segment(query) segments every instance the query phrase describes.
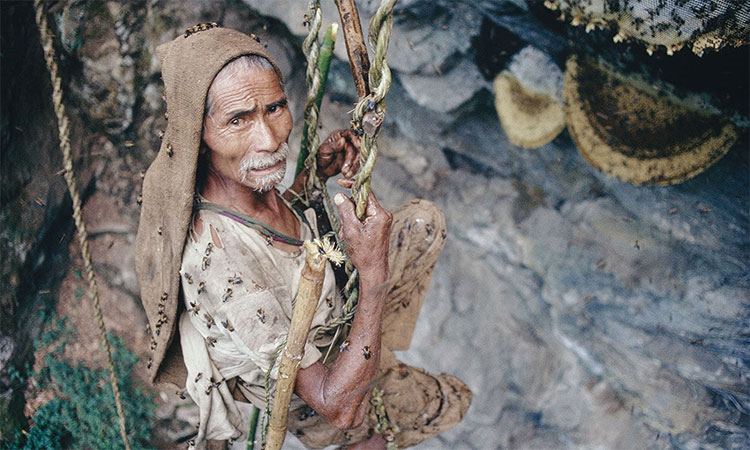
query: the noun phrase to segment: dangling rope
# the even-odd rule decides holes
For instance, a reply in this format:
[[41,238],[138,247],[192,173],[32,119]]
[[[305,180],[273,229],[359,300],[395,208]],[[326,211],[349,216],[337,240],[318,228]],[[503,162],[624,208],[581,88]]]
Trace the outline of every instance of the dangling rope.
[[64,176],[72,200],[74,220],[77,228],[80,245],[90,289],[91,299],[97,319],[101,339],[101,343],[106,355],[106,362],[110,375],[111,386],[113,391],[116,408],[119,419],[120,433],[126,450],[130,450],[127,434],[125,419],[120,397],[118,382],[113,363],[111,346],[106,336],[106,330],[99,301],[98,290],[89,249],[87,233],[81,212],[81,202],[73,167],[69,134],[69,122],[62,99],[61,79],[58,74],[58,67],[56,63],[52,37],[47,22],[43,4],[40,0],[35,0],[34,4],[36,11],[36,22],[40,32],[40,39],[43,50],[53,89],[52,97],[57,118],[59,138],[59,146],[63,154]]

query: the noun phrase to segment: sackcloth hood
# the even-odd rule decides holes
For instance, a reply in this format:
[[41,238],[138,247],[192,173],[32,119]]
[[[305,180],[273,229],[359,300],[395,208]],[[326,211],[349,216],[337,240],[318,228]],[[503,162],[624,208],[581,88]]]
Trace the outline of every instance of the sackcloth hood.
[[136,269],[140,286],[142,303],[146,312],[151,332],[151,344],[152,356],[148,363],[150,379],[156,384],[171,383],[183,387],[187,373],[184,365],[176,326],[180,301],[180,271],[183,249],[191,216],[206,96],[214,77],[229,62],[243,55],[257,55],[267,58],[283,84],[283,77],[279,68],[266,52],[259,39],[231,29],[216,27],[201,30],[197,27],[156,49],[160,61],[167,105],[167,125],[158,154],[147,171],[143,182],[141,215],[136,241]]

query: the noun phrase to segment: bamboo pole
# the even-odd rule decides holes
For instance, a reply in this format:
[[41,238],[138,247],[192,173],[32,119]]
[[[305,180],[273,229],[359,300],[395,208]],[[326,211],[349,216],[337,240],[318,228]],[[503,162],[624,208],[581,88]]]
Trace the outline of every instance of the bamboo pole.
[[286,346],[282,352],[276,391],[272,409],[266,446],[265,450],[280,450],[284,442],[287,426],[288,409],[295,383],[298,370],[304,354],[304,349],[311,326],[312,321],[322,290],[325,272],[326,259],[315,244],[307,240],[304,245],[307,251],[306,261],[302,271],[299,288],[296,299]]
[[[315,101],[319,111],[324,93],[333,52],[338,29],[338,24],[333,23],[329,26],[324,36],[319,55],[317,65],[320,72],[320,86]],[[305,162],[309,153],[308,132],[308,124],[304,122],[300,147],[300,151],[295,172],[295,178],[304,168]]]
[[370,93],[369,79],[368,77],[370,65],[367,50],[364,39],[357,8],[353,0],[335,0],[339,12],[343,33],[352,74],[357,92],[358,98],[362,98],[366,96]]

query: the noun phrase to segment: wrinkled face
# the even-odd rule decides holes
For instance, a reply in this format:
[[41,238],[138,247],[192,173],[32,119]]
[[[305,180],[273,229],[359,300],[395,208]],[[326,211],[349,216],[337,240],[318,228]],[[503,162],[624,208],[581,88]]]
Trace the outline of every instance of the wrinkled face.
[[213,107],[204,122],[203,143],[208,149],[209,176],[217,176],[243,185],[259,192],[267,192],[284,178],[288,151],[287,140],[292,128],[292,120],[285,95],[274,71],[253,67],[241,71],[234,76],[215,79],[210,89]]

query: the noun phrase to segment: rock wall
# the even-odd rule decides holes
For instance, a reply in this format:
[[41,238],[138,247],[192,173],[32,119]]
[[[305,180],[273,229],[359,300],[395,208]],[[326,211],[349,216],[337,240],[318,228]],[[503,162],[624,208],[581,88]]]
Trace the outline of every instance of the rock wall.
[[[522,48],[531,43],[560,65],[579,37],[539,12],[538,2],[508,1],[455,2],[404,0],[397,3],[389,63],[395,73],[372,186],[386,206],[393,207],[415,196],[433,200],[445,210],[449,229],[448,244],[439,264],[410,350],[399,355],[406,362],[461,377],[474,392],[474,402],[464,421],[455,429],[418,447],[426,449],[565,448],[744,448],[750,446],[749,336],[750,325],[748,143],[747,132],[722,161],[694,179],[673,187],[637,187],[608,178],[584,162],[566,132],[538,150],[513,147],[496,119],[489,80]],[[164,113],[155,47],[198,22],[213,21],[264,37],[285,73],[296,125],[290,142],[298,142],[304,93],[302,44],[305,1],[138,0],[134,2],[70,1],[49,14],[56,28],[82,188],[86,187],[85,215],[91,233],[94,263],[101,281],[107,325],[128,338],[145,360],[148,354],[133,265],[133,242],[137,227],[140,174],[156,154]],[[29,2],[3,2],[2,230],[3,258],[2,328],[0,385],[5,399],[22,390],[7,378],[8,363],[29,360],[29,342],[40,326],[25,327],[35,308],[49,301],[84,330],[78,354],[82,359],[95,351],[95,334],[76,271],[81,269],[59,166],[54,119]],[[340,41],[322,110],[323,132],[347,126],[355,94]],[[193,410],[170,393],[161,393],[156,442],[166,446],[190,433]],[[364,25],[375,9],[377,1],[358,2]],[[332,2],[323,2],[324,21],[339,20]]]

